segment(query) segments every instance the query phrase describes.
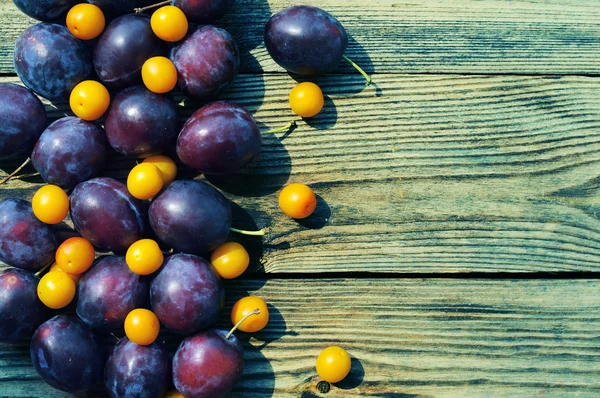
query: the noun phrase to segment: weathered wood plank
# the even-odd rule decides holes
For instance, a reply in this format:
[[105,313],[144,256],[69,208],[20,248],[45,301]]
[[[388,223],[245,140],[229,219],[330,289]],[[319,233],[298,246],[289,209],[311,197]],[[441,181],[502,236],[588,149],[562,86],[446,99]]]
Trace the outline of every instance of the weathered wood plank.
[[[300,121],[298,129],[282,137],[265,137],[262,153],[244,172],[221,179],[208,178],[242,208],[236,210],[236,224],[243,227],[267,226],[272,230],[260,245],[256,239],[243,240],[251,246],[254,272],[333,272],[358,271],[381,272],[472,272],[598,271],[600,266],[600,144],[597,133],[600,126],[600,79],[587,77],[445,76],[376,75],[382,95],[364,86],[358,76],[341,76],[318,80],[330,98],[322,114],[308,124]],[[285,99],[295,81],[284,75],[242,75],[225,97],[248,107],[265,128],[284,124],[292,117]],[[287,182],[309,183],[321,197],[316,215],[300,224],[282,215],[277,205],[277,192]],[[38,186],[35,182],[12,182],[0,190],[2,196],[31,197]],[[123,179],[133,163],[114,158],[105,174]],[[188,115],[200,104],[188,101],[181,115]],[[55,118],[65,113],[64,104],[50,113]],[[191,178],[196,174],[183,171]]]
[[[340,396],[432,397],[541,396],[554,397],[599,395],[600,391],[597,375],[600,370],[600,320],[596,314],[600,305],[600,282],[584,280],[390,280],[275,280],[266,281],[238,281],[227,284],[228,300],[225,315],[233,302],[248,292],[264,297],[271,306],[271,321],[265,330],[256,334],[246,342],[246,365],[244,378],[232,397],[335,397]],[[14,397],[36,396],[63,397],[39,380],[29,363],[27,342],[16,346],[0,345],[0,377],[3,396]],[[345,347],[355,359],[350,378],[326,394],[317,394],[315,387],[318,381],[314,366],[319,351],[332,343]],[[223,327],[228,327],[227,316],[223,316]]]
[[[347,54],[370,72],[385,73],[449,73],[584,74],[600,74],[600,11],[595,0],[539,0],[507,1],[447,0],[434,2],[423,0],[410,1],[378,0],[365,5],[363,0],[310,0],[302,3],[317,5],[334,14],[344,25],[352,37]],[[232,11],[220,24],[230,30],[239,43],[243,58],[242,67],[244,72],[278,72],[284,71],[271,60],[263,44],[263,31],[265,23],[272,14],[297,2],[290,0],[238,0]],[[34,22],[19,12],[10,0],[0,0],[0,73],[13,72],[12,53],[15,39],[24,28]],[[354,73],[349,65],[341,65],[337,72]]]

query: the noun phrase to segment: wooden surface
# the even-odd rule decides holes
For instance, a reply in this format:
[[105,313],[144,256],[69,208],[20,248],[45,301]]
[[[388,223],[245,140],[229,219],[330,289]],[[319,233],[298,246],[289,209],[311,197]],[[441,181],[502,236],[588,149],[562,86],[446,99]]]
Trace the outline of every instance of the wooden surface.
[[[231,397],[343,397],[352,396],[405,397],[448,397],[531,396],[564,397],[569,395],[596,396],[600,395],[600,384],[597,376],[600,371],[600,322],[596,314],[600,303],[600,282],[593,280],[564,281],[456,280],[332,279],[274,280],[266,281],[239,281],[228,284],[228,309],[234,301],[250,292],[266,299],[273,308],[269,325],[246,343],[246,370],[244,378]],[[28,362],[28,344],[6,347],[0,359],[1,380],[5,380],[9,389],[4,392],[11,396],[29,396],[32,390],[43,397],[67,397],[44,385]],[[355,359],[350,378],[332,388],[328,394],[317,394],[314,361],[325,342],[343,345]]]
[[[327,95],[324,111],[311,121],[301,121],[292,133],[264,137],[262,153],[248,168],[229,178],[208,179],[234,202],[234,225],[241,228],[269,227],[264,239],[234,237],[248,246],[253,264],[244,279],[227,285],[229,305],[250,290],[272,304],[272,320],[267,329],[245,343],[247,360],[244,379],[233,396],[255,397],[376,396],[391,397],[600,396],[599,303],[597,274],[600,264],[600,10],[596,1],[541,0],[521,1],[402,1],[315,0],[302,3],[316,4],[337,16],[352,36],[347,54],[373,74],[374,85],[365,88],[363,79],[345,64],[329,75],[314,79]],[[271,14],[294,3],[281,0],[240,0],[221,24],[237,38],[242,54],[242,72],[224,97],[250,109],[263,129],[281,126],[293,118],[286,99],[296,80],[272,62],[262,43],[262,29]],[[0,397],[63,396],[44,384],[29,365],[27,341],[16,346],[0,345]],[[355,358],[350,378],[326,394],[318,393],[314,362],[319,350],[331,344],[342,344]],[[11,60],[15,37],[33,21],[19,13],[10,0],[0,0],[0,82],[17,82]],[[283,216],[276,203],[279,189],[289,182],[309,183],[319,196],[317,213],[300,223]],[[0,187],[0,197],[15,196],[30,199],[42,181],[34,178]],[[104,174],[123,179],[133,163],[114,156]],[[178,96],[183,120],[202,104]],[[71,114],[65,104],[47,104],[52,119]],[[17,165],[5,164],[0,169],[9,172]],[[202,178],[185,169],[183,176]],[[222,326],[228,326],[225,309]]]

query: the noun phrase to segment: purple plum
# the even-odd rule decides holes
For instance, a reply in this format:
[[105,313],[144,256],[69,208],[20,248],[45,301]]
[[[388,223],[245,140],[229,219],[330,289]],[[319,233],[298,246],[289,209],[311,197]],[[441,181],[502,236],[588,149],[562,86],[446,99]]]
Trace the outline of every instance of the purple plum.
[[239,69],[240,59],[238,47],[232,36],[226,30],[209,25],[203,25],[190,30],[187,36],[171,50],[171,58],[178,72],[178,86],[185,93],[199,99],[214,99],[226,89],[236,77]]
[[78,286],[77,314],[89,327],[103,331],[123,329],[124,321],[129,312],[144,305],[148,294],[148,281],[146,277],[135,274],[129,269],[124,257],[114,256],[109,256],[99,259],[83,276],[80,280]]
[[20,269],[13,268],[11,269],[6,269],[0,272],[0,341],[13,341],[24,338],[30,338],[38,326],[44,322],[47,318],[47,311],[45,307],[38,298],[37,291],[37,286],[39,281],[31,272]]
[[87,239],[95,246],[102,251],[112,251],[117,254],[124,253],[131,244],[140,239],[144,232],[146,221],[142,203],[129,194],[127,187],[122,183],[109,177],[98,177],[77,185],[70,196],[70,213],[75,227],[83,237]]
[[34,214],[30,202],[16,198],[7,198],[0,200],[0,260],[11,266],[29,270],[38,270],[53,261],[58,244],[54,233],[50,226],[39,221]]
[[178,137],[176,147],[178,157],[184,164],[205,174],[233,173],[248,163],[260,152],[261,144],[261,133],[252,115],[245,109],[238,105],[223,101],[219,101],[204,106],[192,114],[183,127]]
[[157,3],[157,0],[89,0],[88,2],[96,5],[101,8],[104,14],[109,18],[119,16],[125,14],[133,13],[135,8],[147,6]]
[[107,145],[105,134],[101,127],[96,124],[88,122],[76,117],[65,117],[55,121],[43,132],[36,145],[31,156],[33,166],[48,183],[57,185],[67,190],[71,189],[76,185],[94,176],[105,164]]
[[51,101],[62,101],[67,100],[72,90],[77,84],[91,76],[93,69],[91,53],[91,48],[82,41],[74,37],[65,26],[48,23],[39,23],[25,29],[17,39],[14,52],[14,62],[16,73],[25,85],[34,92]]
[[150,224],[157,237],[164,243],[176,251],[194,254],[205,254],[213,250],[225,241],[229,233],[232,218],[230,202],[217,190],[204,182],[189,180],[177,180],[172,183],[151,202],[148,213]]
[[25,88],[11,83],[0,83],[0,119],[2,122],[0,125],[0,160],[10,159],[17,157],[27,157],[31,152],[36,142],[46,127],[47,117],[43,104],[32,92]]
[[53,387],[71,393],[80,393],[89,389],[102,377],[104,361],[101,347],[96,336],[80,319],[65,315],[57,315],[39,326],[32,338],[30,349],[31,358],[34,366],[39,375],[49,384]]
[[150,25],[150,18],[143,14],[129,14],[118,17],[111,22],[100,37],[93,51],[93,65],[100,80],[110,89],[119,90],[133,85],[142,84],[141,69],[145,61],[149,58],[161,55],[167,55],[168,51],[165,43],[154,34]]
[[265,28],[265,44],[268,51],[274,61],[289,72],[304,75],[313,75],[327,73],[336,67],[342,59],[348,43],[348,36],[344,28],[338,20],[330,14],[316,7],[304,5],[298,5],[282,10],[271,17]]
[[227,330],[210,329],[187,338],[181,343],[175,354],[173,361],[173,381],[177,390],[187,398],[221,398],[231,391],[242,376],[244,359],[243,348],[237,337],[233,334],[227,338]]
[[180,126],[175,103],[169,96],[156,94],[148,90],[143,86],[134,86],[121,91],[113,100],[105,117],[105,128],[109,143],[117,152],[130,157],[145,157],[166,151],[175,142]]
[[224,297],[224,290],[220,278],[211,264],[202,258],[194,255],[186,254],[176,254],[167,258],[156,276],[151,283],[150,290],[150,297],[152,310],[167,328],[182,334],[189,334],[212,326],[217,320],[223,305]]
[[57,21],[65,17],[70,8],[79,3],[79,0],[13,0],[16,6],[24,13],[30,17],[42,21]]
[[156,342],[147,346],[140,346],[126,338],[122,338],[111,351],[105,366],[104,383],[111,398],[161,398],[170,385],[171,377],[171,361],[167,350],[161,345]]
[[174,0],[173,5],[181,9],[187,17],[188,21],[197,24],[209,24],[223,17],[234,4],[236,0]]

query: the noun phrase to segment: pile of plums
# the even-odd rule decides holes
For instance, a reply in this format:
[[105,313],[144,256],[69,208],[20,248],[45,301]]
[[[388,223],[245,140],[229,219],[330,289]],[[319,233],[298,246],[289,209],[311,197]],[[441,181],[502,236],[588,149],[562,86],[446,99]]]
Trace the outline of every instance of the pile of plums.
[[[201,181],[176,179],[176,163],[162,153],[173,153],[184,166],[205,174],[228,174],[238,171],[254,159],[261,150],[261,133],[251,113],[235,103],[216,100],[237,76],[241,60],[236,42],[226,30],[210,25],[225,14],[236,0],[175,0],[153,12],[155,0],[93,0],[81,5],[79,0],[13,0],[20,10],[41,22],[26,28],[15,42],[14,67],[24,86],[0,83],[0,161],[27,158],[48,184],[39,190],[30,202],[16,198],[0,199],[0,260],[12,267],[0,272],[0,342],[31,338],[31,357],[36,371],[50,386],[72,393],[83,393],[102,381],[111,397],[162,397],[172,384],[185,397],[220,397],[231,391],[243,373],[243,349],[233,330],[253,332],[264,328],[269,318],[263,299],[249,297],[233,306],[231,332],[214,328],[222,309],[225,294],[221,280],[239,276],[248,267],[249,257],[241,245],[226,241],[232,229],[231,204],[215,187]],[[274,61],[291,73],[309,75],[331,72],[343,58],[349,40],[343,26],[327,12],[310,6],[293,6],[274,15],[265,27],[265,44]],[[279,200],[282,211],[294,218],[308,217],[316,208],[315,194],[306,185],[291,184],[282,191]],[[141,159],[125,183],[102,175],[110,147],[122,157]],[[208,102],[182,122],[172,91]],[[297,94],[292,108],[297,115],[312,116],[323,107],[322,92],[319,99]],[[74,115],[50,121],[38,96],[53,102],[69,101]],[[186,337],[173,356],[155,338],[161,328]],[[69,214],[78,236],[61,243],[54,227]],[[100,342],[103,334],[125,334],[107,354]]]

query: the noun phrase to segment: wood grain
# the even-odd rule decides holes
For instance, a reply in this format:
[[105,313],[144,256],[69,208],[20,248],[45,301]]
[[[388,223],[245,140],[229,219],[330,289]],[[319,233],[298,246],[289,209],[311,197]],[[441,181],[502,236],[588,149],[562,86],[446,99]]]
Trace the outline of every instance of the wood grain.
[[[600,79],[587,77],[460,76],[448,75],[375,75],[380,90],[365,88],[359,77],[343,76],[318,80],[330,98],[322,114],[287,135],[265,137],[261,155],[243,172],[224,178],[208,178],[226,193],[237,205],[236,224],[243,228],[270,227],[270,233],[262,240],[242,239],[252,250],[253,272],[288,273],[342,272],[353,271],[417,273],[475,272],[598,271],[600,264],[600,180]],[[241,75],[225,97],[248,107],[265,128],[286,124],[292,117],[285,99],[295,80],[283,75]],[[284,216],[277,206],[278,189],[290,181],[310,184],[321,198],[315,216],[298,223]],[[2,189],[2,196],[31,197],[38,183],[14,181]],[[123,179],[134,162],[114,157],[104,174]],[[189,100],[181,111],[183,119],[200,105]],[[57,109],[48,108],[52,117],[64,116],[65,106],[59,104]],[[183,176],[193,177],[197,174],[183,169]]]
[[[597,375],[600,370],[600,320],[597,315],[600,302],[598,281],[494,280],[389,280],[382,279],[322,280],[302,279],[298,280],[242,281],[227,284],[226,315],[232,303],[249,292],[264,297],[271,306],[271,320],[266,329],[256,334],[245,343],[246,365],[244,379],[231,397],[340,397],[344,396],[429,397],[544,396],[548,397],[593,396],[600,394]],[[14,397],[36,396],[65,397],[43,384],[29,364],[28,345],[24,343],[14,346],[0,345],[0,380],[3,396]],[[318,394],[315,387],[318,381],[314,368],[315,360],[320,350],[331,344],[342,345],[355,358],[349,378],[326,394]],[[229,327],[225,315],[221,326]]]
[[[363,0],[307,0],[302,3],[318,5],[336,16],[352,36],[346,54],[370,72],[385,73],[418,73],[589,74],[600,74],[600,10],[595,0],[545,0],[511,1],[445,0],[433,2],[424,0],[407,1],[381,0],[371,2],[366,6]],[[264,25],[272,14],[296,3],[292,0],[239,0],[228,16],[218,24],[231,31],[238,42],[242,55],[242,68],[245,73],[284,72],[269,56],[263,44]],[[0,0],[0,74],[13,72],[12,53],[15,39],[25,27],[34,22],[16,9],[11,0]],[[342,64],[336,73],[355,73],[349,65]]]

